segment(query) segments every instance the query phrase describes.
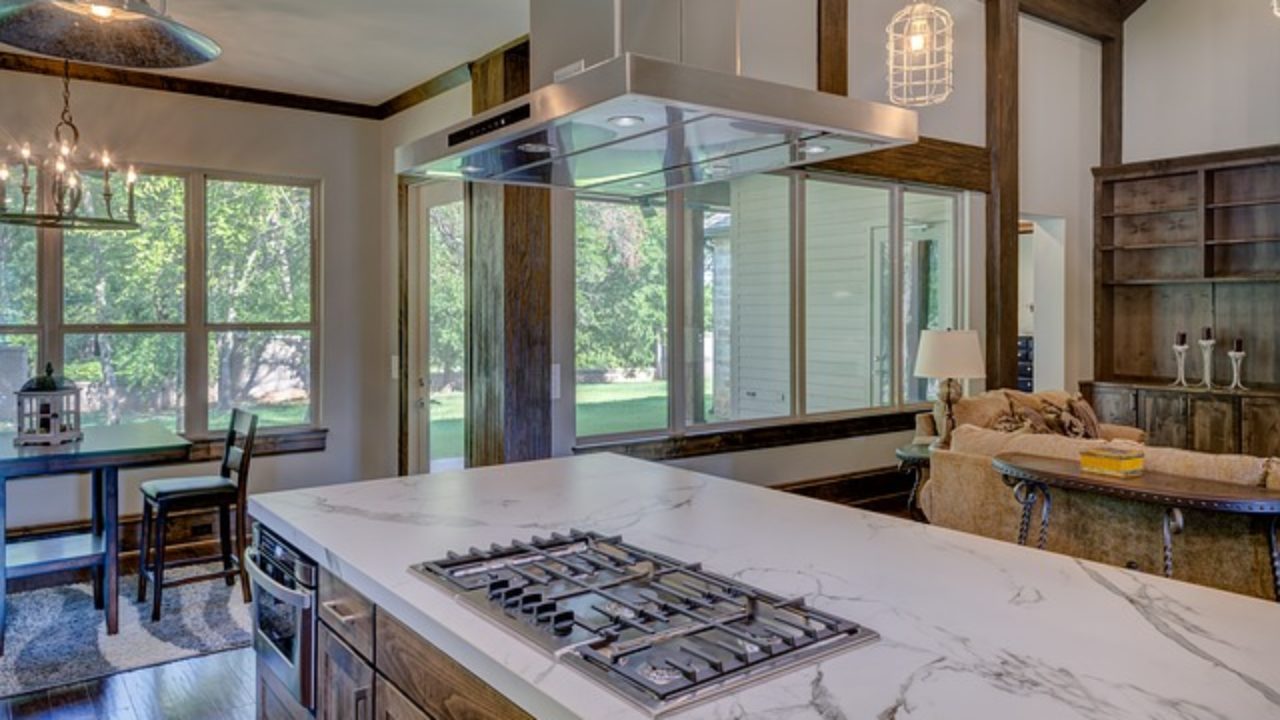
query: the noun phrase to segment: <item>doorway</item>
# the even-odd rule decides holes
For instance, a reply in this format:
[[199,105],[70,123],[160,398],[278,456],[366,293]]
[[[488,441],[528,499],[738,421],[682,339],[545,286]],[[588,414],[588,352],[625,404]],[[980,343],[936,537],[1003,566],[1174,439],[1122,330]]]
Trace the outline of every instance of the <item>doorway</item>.
[[409,199],[410,229],[408,248],[408,359],[410,406],[408,417],[408,472],[419,473],[461,468],[465,465],[466,335],[466,225],[462,183],[442,182],[412,186]]
[[1018,277],[1019,297],[1019,389],[1026,391],[1061,390],[1066,388],[1066,267],[1065,247],[1066,227],[1065,218],[1025,214],[1020,221]]

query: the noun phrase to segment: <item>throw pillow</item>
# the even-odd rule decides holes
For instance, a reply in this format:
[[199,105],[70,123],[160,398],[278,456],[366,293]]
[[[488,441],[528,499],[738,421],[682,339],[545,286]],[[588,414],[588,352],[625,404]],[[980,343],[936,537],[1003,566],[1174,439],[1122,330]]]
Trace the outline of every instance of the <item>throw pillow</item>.
[[1097,438],[1101,436],[1099,419],[1089,403],[1082,398],[1074,398],[1068,401],[1067,408],[1071,414],[1080,420],[1083,426],[1084,438]]

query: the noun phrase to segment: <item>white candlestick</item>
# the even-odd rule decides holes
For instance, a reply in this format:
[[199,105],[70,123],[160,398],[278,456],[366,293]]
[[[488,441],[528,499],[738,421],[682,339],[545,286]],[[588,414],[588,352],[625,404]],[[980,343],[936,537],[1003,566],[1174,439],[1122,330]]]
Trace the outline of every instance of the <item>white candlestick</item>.
[[1233,351],[1227,353],[1232,362],[1233,378],[1230,390],[1244,391],[1248,390],[1242,385],[1242,360],[1246,357],[1246,353],[1242,351]]
[[1212,366],[1213,350],[1216,344],[1215,340],[1210,339],[1208,340],[1200,340],[1199,343],[1202,353],[1204,378],[1203,385],[1206,389],[1212,389]]

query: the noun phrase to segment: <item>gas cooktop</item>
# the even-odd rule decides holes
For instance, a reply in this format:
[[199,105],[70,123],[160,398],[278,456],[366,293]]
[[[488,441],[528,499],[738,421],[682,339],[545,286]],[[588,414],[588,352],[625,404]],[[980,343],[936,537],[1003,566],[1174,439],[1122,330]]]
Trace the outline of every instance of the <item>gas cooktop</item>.
[[477,548],[413,566],[412,571],[458,595],[463,602],[656,715],[738,689],[755,680],[814,662],[823,656],[875,641],[879,635],[863,626],[806,606],[803,598],[785,598],[624,542],[620,537],[573,531],[482,550]]

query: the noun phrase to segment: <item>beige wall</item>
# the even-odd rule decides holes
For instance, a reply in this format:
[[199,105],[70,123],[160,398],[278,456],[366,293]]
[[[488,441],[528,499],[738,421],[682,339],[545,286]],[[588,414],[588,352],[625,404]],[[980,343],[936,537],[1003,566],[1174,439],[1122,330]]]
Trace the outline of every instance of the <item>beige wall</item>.
[[1124,160],[1128,162],[1280,143],[1280,21],[1265,0],[1162,0],[1145,3],[1125,24]]
[[[260,491],[346,481],[386,472],[385,458],[394,456],[394,432],[385,408],[394,396],[387,374],[385,309],[381,303],[385,287],[386,245],[383,240],[378,188],[379,126],[369,121],[104,85],[73,82],[73,109],[87,144],[110,147],[118,157],[142,163],[320,179],[323,189],[323,336],[319,354],[322,365],[323,424],[330,429],[329,448],[323,453],[262,458],[253,464],[253,491]],[[61,90],[57,79],[0,71],[0,128],[14,137],[0,137],[3,144],[26,138],[44,141],[58,115]],[[71,478],[47,478],[10,483],[8,526],[62,521],[88,516],[87,482]],[[161,474],[211,472],[213,466],[187,466],[159,471],[127,473],[120,490],[123,513],[140,512],[137,485],[141,478]]]

